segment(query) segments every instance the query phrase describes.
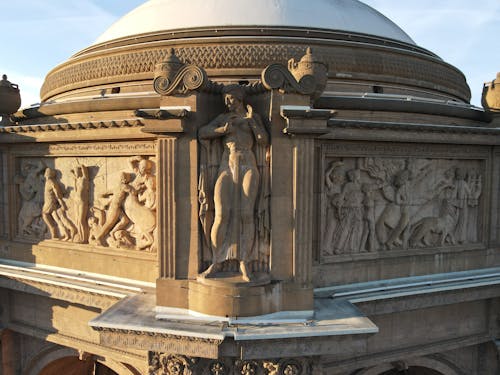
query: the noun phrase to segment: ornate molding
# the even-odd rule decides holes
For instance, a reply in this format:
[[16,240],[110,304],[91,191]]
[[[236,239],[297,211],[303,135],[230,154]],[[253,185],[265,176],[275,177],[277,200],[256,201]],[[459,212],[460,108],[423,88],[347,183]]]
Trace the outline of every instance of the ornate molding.
[[243,360],[232,358],[226,358],[215,360],[210,360],[199,358],[193,358],[182,356],[151,352],[149,356],[149,375],[189,375],[194,374],[213,375],[310,375],[320,373],[311,358],[293,358],[260,360]]
[[45,132],[80,130],[93,130],[97,129],[120,128],[142,127],[145,124],[139,119],[132,120],[128,120],[89,122],[63,123],[59,124],[28,125],[11,126],[0,128],[0,133],[22,133]]
[[158,147],[156,142],[131,142],[127,143],[121,142],[114,142],[112,143],[84,143],[80,144],[76,143],[68,143],[50,144],[48,147],[49,154],[85,155],[89,156],[126,155],[155,155]]
[[[389,50],[379,51],[380,47],[372,47],[376,50],[367,51],[359,46],[341,45],[326,45],[316,44],[314,50],[320,60],[328,64],[332,71],[348,74],[350,79],[368,79],[381,76],[399,84],[417,85],[428,88],[442,87],[444,91],[465,99],[469,94],[461,73],[446,64],[427,59],[422,59],[422,55],[412,55],[400,50]],[[153,79],[156,65],[165,59],[168,49],[164,46],[149,47],[138,50],[127,50],[117,53],[77,58],[53,70],[47,77],[42,89],[41,99],[45,100],[60,93],[78,88],[114,82],[125,82],[129,80],[136,80],[138,76],[142,79]],[[168,48],[175,46],[177,55],[181,60],[208,70],[236,69],[240,71],[259,71],[269,65],[276,63],[286,64],[290,56],[298,57],[303,55],[306,49],[303,44],[295,43],[282,44],[246,42],[191,46],[169,44]],[[353,60],[358,62],[354,67]],[[372,59],[375,53],[376,59]]]
[[100,341],[102,345],[118,348],[132,348],[142,350],[152,350],[170,353],[183,353],[194,356],[201,356],[205,358],[217,358],[219,354],[219,347],[223,340],[211,339],[205,339],[193,337],[174,335],[164,333],[145,331],[136,331],[120,329],[114,329],[99,327],[91,327],[100,333]]

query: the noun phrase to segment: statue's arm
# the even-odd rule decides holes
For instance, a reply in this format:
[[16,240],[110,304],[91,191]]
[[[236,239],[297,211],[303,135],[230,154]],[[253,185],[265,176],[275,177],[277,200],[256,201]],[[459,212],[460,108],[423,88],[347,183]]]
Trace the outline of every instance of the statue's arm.
[[269,135],[262,121],[262,120],[258,114],[254,113],[251,106],[247,106],[249,115],[250,125],[254,135],[257,142],[258,143],[265,146],[269,144]]
[[201,127],[198,132],[198,138],[202,140],[207,139],[211,139],[220,137],[227,133],[227,127],[225,123],[225,114],[221,114],[213,120],[207,124]]

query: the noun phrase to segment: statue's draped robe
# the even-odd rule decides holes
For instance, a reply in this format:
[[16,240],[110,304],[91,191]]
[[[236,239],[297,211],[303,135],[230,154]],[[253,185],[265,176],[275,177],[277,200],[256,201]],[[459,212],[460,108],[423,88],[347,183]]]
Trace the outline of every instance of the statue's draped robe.
[[[244,255],[245,259],[241,259],[239,254],[235,254],[231,251],[229,241],[225,241],[221,249],[213,250],[211,242],[211,232],[215,217],[214,194],[214,187],[221,172],[220,167],[223,152],[222,137],[213,139],[201,139],[199,180],[198,185],[199,215],[202,231],[203,260],[205,264],[219,262],[223,260],[236,259],[243,260],[247,262],[258,261],[266,264],[269,262],[270,218],[269,206],[270,200],[270,177],[269,164],[267,159],[268,147],[255,141],[252,150],[255,157],[259,178],[259,189],[254,207],[255,232],[254,243],[249,253]],[[233,226],[234,214],[232,211],[228,229],[227,240],[235,234],[230,232],[239,226]],[[235,178],[239,185],[235,187],[233,194],[242,193],[241,178]],[[265,129],[260,118],[256,115],[254,119],[259,122],[260,128]],[[240,238],[237,234],[234,238]]]

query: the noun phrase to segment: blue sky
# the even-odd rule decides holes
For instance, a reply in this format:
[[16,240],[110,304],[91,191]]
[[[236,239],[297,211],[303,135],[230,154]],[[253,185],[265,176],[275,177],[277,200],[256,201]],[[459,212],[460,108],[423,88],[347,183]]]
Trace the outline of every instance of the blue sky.
[[[12,82],[19,84],[23,98],[23,107],[39,101],[39,90],[45,76],[52,68],[64,61],[74,53],[88,46],[117,19],[145,1],[142,0],[24,0],[10,1],[2,0],[2,31],[0,35],[0,74],[6,73]],[[417,44],[436,53],[446,61],[458,67],[466,76],[473,95],[472,104],[480,105],[480,96],[483,82],[492,80],[500,69],[500,49],[497,44],[500,33],[500,0],[420,0],[416,1],[386,0],[362,0],[367,4],[377,9],[395,22],[407,32]]]

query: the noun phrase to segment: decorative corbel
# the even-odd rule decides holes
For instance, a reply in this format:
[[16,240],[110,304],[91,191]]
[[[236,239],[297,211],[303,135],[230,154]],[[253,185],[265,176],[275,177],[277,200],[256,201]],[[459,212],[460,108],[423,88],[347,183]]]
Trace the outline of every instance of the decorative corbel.
[[154,81],[153,83],[155,91],[162,96],[187,95],[193,91],[202,89],[208,85],[208,78],[206,72],[201,68],[195,65],[189,65],[184,63],[176,56],[173,48],[169,50],[164,61],[155,66]]
[[281,64],[272,64],[265,68],[261,76],[262,82],[265,88],[269,90],[277,89],[284,93],[296,93],[310,96],[313,100],[320,97],[326,86],[328,75],[328,70],[327,65],[315,59],[312,53],[311,48],[307,48],[305,55],[298,61],[292,58],[288,62],[288,68]]

